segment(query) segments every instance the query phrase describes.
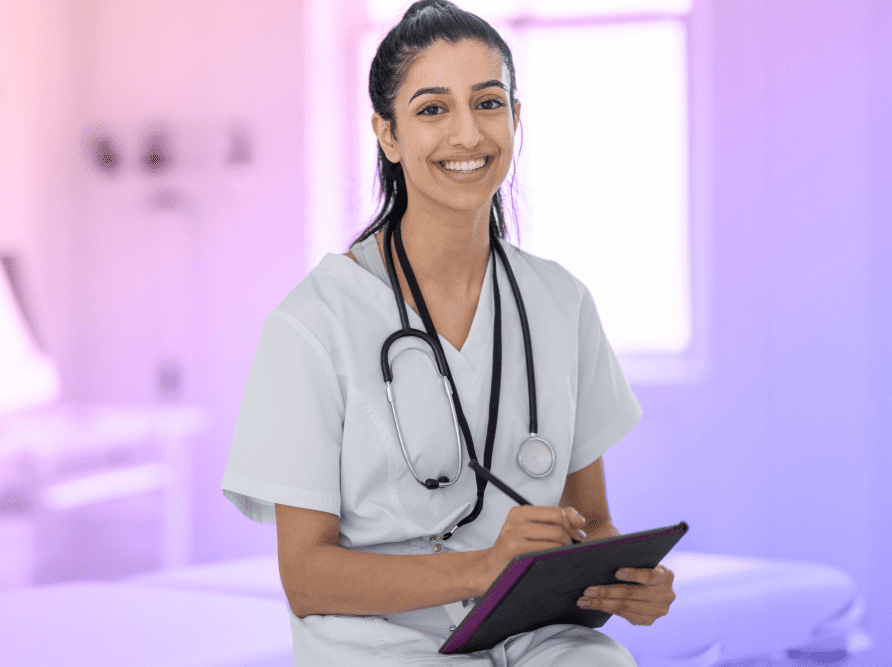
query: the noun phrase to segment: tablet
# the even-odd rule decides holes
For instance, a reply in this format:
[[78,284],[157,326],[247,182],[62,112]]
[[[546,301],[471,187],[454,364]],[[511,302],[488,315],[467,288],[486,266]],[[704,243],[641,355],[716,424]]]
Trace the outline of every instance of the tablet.
[[523,554],[512,560],[439,649],[440,654],[467,653],[491,648],[510,636],[553,624],[574,624],[594,628],[602,627],[612,614],[601,610],[588,610],[578,607],[576,602],[588,587],[611,584],[642,585],[638,583],[619,580],[614,575],[621,567],[654,569],[688,530],[688,524],[683,521],[675,525]]

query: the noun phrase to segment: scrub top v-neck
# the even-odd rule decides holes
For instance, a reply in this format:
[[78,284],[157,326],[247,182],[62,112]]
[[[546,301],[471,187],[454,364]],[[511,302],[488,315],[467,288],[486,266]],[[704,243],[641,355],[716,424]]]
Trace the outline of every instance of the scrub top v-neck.
[[[451,487],[430,491],[417,483],[404,461],[381,375],[380,352],[382,341],[401,326],[391,290],[382,280],[344,255],[329,253],[272,311],[264,324],[238,417],[223,482],[224,494],[251,520],[273,522],[275,502],[337,514],[341,547],[362,548],[443,534],[470,512],[476,501],[476,483],[463,447],[463,476]],[[555,449],[555,470],[546,478],[532,479],[516,463],[517,448],[528,436],[528,404],[522,333],[514,300],[502,298],[502,373],[498,423],[491,470],[533,504],[557,506],[568,474],[590,465],[631,430],[643,413],[606,340],[589,289],[556,262],[535,257],[501,240],[526,303],[536,372],[539,432]],[[413,465],[425,476],[449,475],[455,468],[454,426],[441,382],[427,353],[398,354],[404,347],[427,348],[418,340],[404,337],[392,346],[394,381],[392,387],[401,410],[400,423]],[[491,373],[493,312],[491,274],[495,265],[501,284],[509,284],[502,265],[489,261],[472,328],[460,352],[440,336],[475,443],[485,441]],[[487,548],[493,544],[514,501],[489,484],[480,517],[457,531],[442,547],[457,551]],[[411,327],[424,330],[420,316],[407,307]]]
[[[456,355],[461,355],[462,359],[477,367],[480,355],[486,352],[486,344],[480,345],[480,336],[487,337],[491,349],[494,320],[494,312],[491,280],[492,256],[488,261],[480,296],[468,336],[460,349],[455,348],[448,340],[438,333],[438,337],[444,350],[451,350],[454,354],[446,358],[452,368],[452,358]],[[378,278],[385,295],[385,302],[398,318],[389,276],[374,235],[370,235],[367,239],[352,246],[359,267]],[[422,320],[406,300],[406,309],[411,327],[425,332]],[[377,296],[382,293],[376,284],[374,290]],[[394,254],[395,267],[398,263],[396,254]],[[490,361],[492,349],[488,352]]]

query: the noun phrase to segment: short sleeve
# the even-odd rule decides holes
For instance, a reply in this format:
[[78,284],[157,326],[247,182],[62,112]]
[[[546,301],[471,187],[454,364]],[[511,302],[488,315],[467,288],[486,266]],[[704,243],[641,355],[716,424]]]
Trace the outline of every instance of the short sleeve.
[[579,322],[576,420],[572,450],[568,474],[583,469],[598,459],[611,447],[622,439],[639,421],[643,413],[640,405],[623,375],[614,353],[605,335],[590,291],[580,282],[582,293]]
[[277,309],[270,314],[264,324],[239,412],[222,484],[223,494],[250,519],[264,523],[275,522],[275,503],[324,511],[340,516],[340,458],[344,418],[344,400],[328,353],[313,333],[295,317]]

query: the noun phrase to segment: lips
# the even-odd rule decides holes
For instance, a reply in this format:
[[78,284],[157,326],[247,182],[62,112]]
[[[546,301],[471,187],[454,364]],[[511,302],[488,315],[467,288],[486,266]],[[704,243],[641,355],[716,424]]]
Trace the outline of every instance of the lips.
[[[454,174],[473,173],[479,170],[487,167],[491,159],[491,156],[484,156],[485,162],[483,166],[479,168],[469,172],[464,172],[460,170],[451,170],[446,168],[444,164],[445,161],[441,161],[436,163],[444,170]],[[469,159],[468,162],[472,162]],[[455,162],[461,162],[460,160]]]

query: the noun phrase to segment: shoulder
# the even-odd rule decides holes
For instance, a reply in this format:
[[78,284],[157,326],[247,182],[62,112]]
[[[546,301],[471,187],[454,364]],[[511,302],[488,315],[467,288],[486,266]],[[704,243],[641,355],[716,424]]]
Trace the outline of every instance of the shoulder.
[[328,253],[295,285],[287,292],[278,305],[278,309],[297,315],[307,310],[311,311],[317,307],[324,307],[325,302],[335,304],[349,298],[354,291],[361,288],[349,264],[340,258],[348,255],[355,262],[355,257],[348,253]]
[[552,300],[564,307],[577,312],[587,291],[586,286],[574,275],[557,261],[543,258],[523,250],[503,240],[503,246],[517,280],[527,284],[527,288]]
[[327,348],[344,335],[344,328],[349,329],[347,316],[368,301],[349,264],[342,259],[342,255],[329,253],[296,285],[289,291],[273,309],[269,317],[290,322],[292,326],[306,337],[311,335]]

